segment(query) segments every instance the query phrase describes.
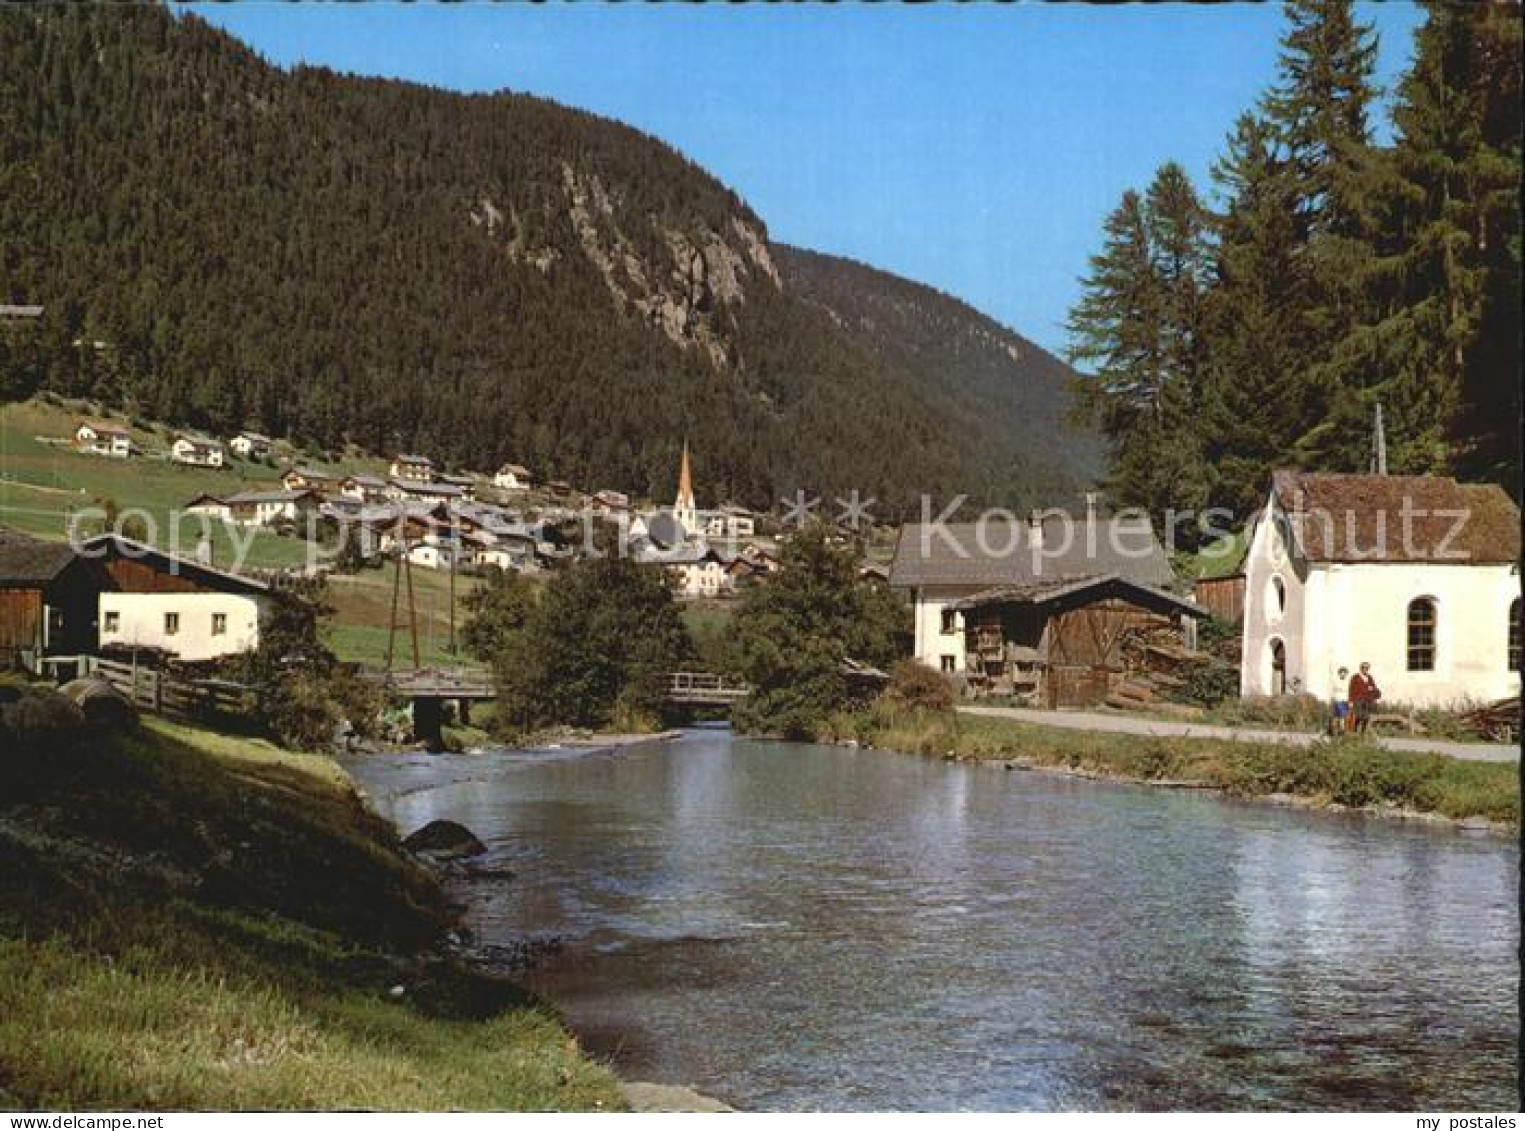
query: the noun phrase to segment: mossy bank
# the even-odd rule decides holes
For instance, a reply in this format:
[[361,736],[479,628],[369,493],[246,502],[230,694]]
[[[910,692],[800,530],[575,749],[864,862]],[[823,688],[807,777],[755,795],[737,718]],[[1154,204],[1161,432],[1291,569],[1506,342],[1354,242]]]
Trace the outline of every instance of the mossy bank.
[[135,730],[106,738],[83,729],[24,741],[9,733],[0,742],[0,1107],[59,1109],[598,1109],[624,1106],[614,1076],[585,1057],[558,1021],[509,982],[471,969],[442,944],[452,917],[436,878],[399,847],[394,830],[369,810],[347,777],[332,761],[151,719]]
[[1308,747],[1207,738],[1150,737],[1069,730],[998,719],[963,716],[953,712],[896,709],[882,703],[869,710],[832,715],[818,736],[824,741],[843,742],[965,760],[1003,761],[1021,768],[1047,769],[1138,783],[1213,788],[1233,796],[1329,808],[1357,809],[1395,816],[1428,817],[1502,829],[1518,829],[1520,817],[1519,767],[1513,764],[1462,761],[1441,755],[1391,752],[1370,741],[1347,740],[1316,743]]

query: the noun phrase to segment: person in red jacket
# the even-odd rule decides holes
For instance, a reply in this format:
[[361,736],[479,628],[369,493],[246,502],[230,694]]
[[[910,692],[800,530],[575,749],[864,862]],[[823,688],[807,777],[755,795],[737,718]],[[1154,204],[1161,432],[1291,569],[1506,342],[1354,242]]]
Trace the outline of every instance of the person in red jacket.
[[1381,692],[1370,670],[1370,663],[1362,662],[1357,673],[1350,678],[1348,693],[1354,733],[1366,733],[1374,705],[1381,697]]

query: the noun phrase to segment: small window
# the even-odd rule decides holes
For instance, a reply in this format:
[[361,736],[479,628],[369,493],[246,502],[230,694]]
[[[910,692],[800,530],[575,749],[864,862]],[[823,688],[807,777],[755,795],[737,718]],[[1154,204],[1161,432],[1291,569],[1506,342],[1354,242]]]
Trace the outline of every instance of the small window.
[[165,635],[169,636],[178,634],[180,625],[180,615],[176,612],[164,613],[164,631]]
[[953,655],[945,654],[940,657],[940,670],[945,673],[952,673],[956,671],[956,657]]
[[216,636],[226,635],[227,629],[227,614],[213,612],[211,619],[211,635]]
[[955,633],[956,629],[956,612],[945,608],[941,613],[941,633],[944,635],[951,635]]
[[1521,671],[1521,598],[1515,598],[1510,606],[1507,638],[1508,644],[1508,671]]
[[1408,605],[1407,634],[1407,670],[1414,672],[1426,672],[1435,670],[1436,633],[1437,615],[1435,602],[1429,598],[1417,598]]
[[114,634],[120,631],[120,612],[113,610],[105,612],[104,616],[102,629],[104,633]]

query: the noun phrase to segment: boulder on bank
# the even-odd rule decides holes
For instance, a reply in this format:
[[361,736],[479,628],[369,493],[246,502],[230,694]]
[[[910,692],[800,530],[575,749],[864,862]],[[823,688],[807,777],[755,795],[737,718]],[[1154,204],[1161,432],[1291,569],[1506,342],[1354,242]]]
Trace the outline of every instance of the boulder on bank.
[[441,819],[432,821],[403,839],[403,846],[416,853],[442,860],[458,860],[479,856],[486,853],[487,848],[470,830],[456,822]]
[[62,695],[47,689],[21,688],[14,697],[0,705],[0,730],[23,745],[40,746],[79,738],[86,730],[86,716],[73,701]]
[[88,677],[71,681],[59,688],[59,692],[79,707],[85,719],[91,726],[101,730],[129,729],[137,726],[139,721],[138,711],[129,699],[104,679]]

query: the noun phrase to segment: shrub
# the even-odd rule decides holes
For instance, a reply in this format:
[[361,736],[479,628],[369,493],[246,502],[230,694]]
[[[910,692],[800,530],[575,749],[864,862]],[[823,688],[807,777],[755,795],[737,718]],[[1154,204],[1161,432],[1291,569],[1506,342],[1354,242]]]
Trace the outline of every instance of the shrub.
[[953,689],[942,675],[923,664],[911,659],[898,661],[892,670],[890,682],[884,693],[884,698],[889,705],[899,709],[944,712],[952,710],[954,703]]
[[1237,697],[1239,689],[1239,673],[1236,667],[1216,663],[1193,664],[1183,677],[1184,682],[1175,692],[1173,698],[1178,702],[1205,707],[1215,707],[1227,700]]

